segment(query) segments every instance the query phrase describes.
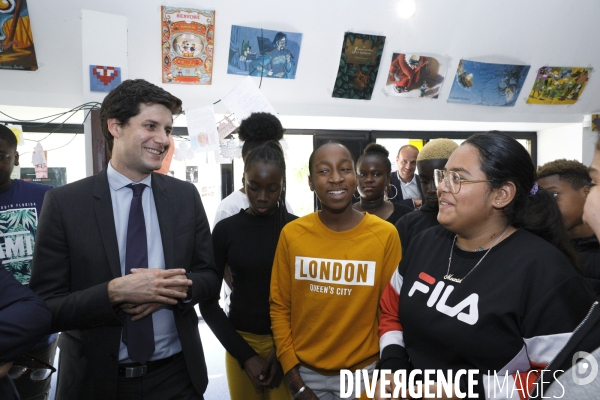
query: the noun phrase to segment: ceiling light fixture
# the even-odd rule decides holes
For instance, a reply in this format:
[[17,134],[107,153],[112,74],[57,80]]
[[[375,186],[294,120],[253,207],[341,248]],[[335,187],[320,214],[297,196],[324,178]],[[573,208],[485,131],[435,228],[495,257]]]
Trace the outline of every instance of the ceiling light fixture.
[[414,16],[415,15],[417,6],[416,5],[416,0],[399,0],[398,3],[398,15],[403,19],[408,19]]

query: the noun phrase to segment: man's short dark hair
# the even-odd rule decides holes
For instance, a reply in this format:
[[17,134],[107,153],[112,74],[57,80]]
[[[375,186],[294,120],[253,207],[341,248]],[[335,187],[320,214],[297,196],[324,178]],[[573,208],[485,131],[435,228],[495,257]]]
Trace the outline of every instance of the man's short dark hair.
[[538,168],[536,179],[541,179],[553,175],[558,175],[559,179],[570,183],[574,190],[578,190],[583,187],[591,185],[591,179],[589,175],[588,168],[582,163],[576,160],[559,159],[547,163]]
[[0,140],[4,140],[7,144],[10,147],[16,149],[17,145],[17,139],[13,131],[6,126],[2,124],[0,124]]
[[108,119],[115,118],[118,120],[120,125],[126,125],[131,118],[139,114],[140,110],[140,104],[152,105],[153,104],[159,104],[164,106],[170,110],[173,115],[181,113],[182,107],[182,101],[165,90],[157,86],[142,79],[136,79],[134,80],[126,80],[114,89],[107,95],[102,103],[100,114],[100,121],[103,134],[107,143],[108,149],[112,151],[114,138],[109,131],[107,123]]

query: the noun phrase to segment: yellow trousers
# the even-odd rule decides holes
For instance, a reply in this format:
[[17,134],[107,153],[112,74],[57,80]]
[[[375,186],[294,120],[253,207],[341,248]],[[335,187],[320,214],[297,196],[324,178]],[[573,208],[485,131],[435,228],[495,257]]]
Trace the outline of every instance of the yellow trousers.
[[[280,400],[291,399],[292,397],[284,378],[278,388],[272,389],[265,388],[257,389],[245,371],[240,365],[236,359],[227,352],[225,360],[229,391],[231,400]],[[256,352],[262,358],[266,358],[271,350],[274,348],[274,342],[271,335],[259,335],[237,331],[243,338]]]

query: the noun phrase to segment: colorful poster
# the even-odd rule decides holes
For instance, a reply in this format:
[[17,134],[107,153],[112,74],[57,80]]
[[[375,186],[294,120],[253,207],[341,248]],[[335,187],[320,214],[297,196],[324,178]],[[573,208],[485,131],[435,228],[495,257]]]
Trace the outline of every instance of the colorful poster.
[[91,65],[89,66],[90,80],[90,91],[101,92],[109,92],[121,83],[121,68],[117,67],[105,66]]
[[386,95],[393,96],[413,98],[418,97],[432,98],[437,99],[446,75],[447,65],[447,59],[440,57],[432,57],[414,54],[393,53],[386,84],[383,90]]
[[274,78],[295,79],[298,63],[302,37],[302,33],[286,32],[232,25],[231,33],[227,74],[259,76]]
[[28,10],[27,0],[0,0],[0,69],[26,70],[33,71],[37,70],[38,68]]
[[449,103],[457,103],[490,106],[503,106],[510,107],[514,106],[521,90],[530,66],[526,65],[496,64],[471,61],[462,59],[459,63],[456,76],[453,83],[448,100]]
[[527,104],[542,104],[563,105],[576,103],[584,89],[587,83],[592,68],[572,67],[543,67],[538,70],[535,82],[527,100]]
[[212,71],[214,47],[214,33],[215,11],[202,10],[161,6],[162,24],[162,83],[169,83],[210,85],[212,81]]
[[337,98],[358,99],[363,99],[370,100],[372,95],[383,51],[385,40],[385,36],[378,36],[346,32],[344,36],[343,46],[338,71],[332,96]]

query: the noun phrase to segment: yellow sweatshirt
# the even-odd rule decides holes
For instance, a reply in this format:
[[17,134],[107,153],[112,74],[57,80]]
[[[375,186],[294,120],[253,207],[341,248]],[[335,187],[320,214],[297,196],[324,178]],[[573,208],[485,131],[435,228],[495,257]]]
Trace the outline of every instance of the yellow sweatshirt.
[[394,226],[378,217],[367,213],[360,223],[351,230],[340,232],[333,231],[324,226],[316,212],[287,224],[281,233],[276,252],[271,278],[270,309],[272,330],[277,349],[277,354],[285,373],[299,363],[321,371],[335,373],[341,369],[352,369],[361,368],[376,360],[378,355],[378,329],[379,301],[383,291],[402,258],[398,232]]

